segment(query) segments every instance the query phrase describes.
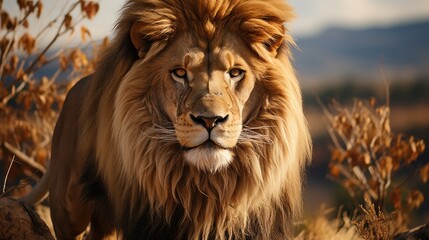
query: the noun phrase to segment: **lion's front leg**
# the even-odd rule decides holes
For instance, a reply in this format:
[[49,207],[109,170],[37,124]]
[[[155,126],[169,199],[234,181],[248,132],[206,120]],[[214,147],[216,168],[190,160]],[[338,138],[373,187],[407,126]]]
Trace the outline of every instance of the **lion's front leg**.
[[85,239],[86,240],[115,240],[119,239],[118,234],[117,236],[116,232],[112,232],[106,235],[105,233],[100,234],[100,232],[94,231],[94,229],[92,226],[88,235]]
[[95,201],[92,216],[91,215],[90,229],[89,233],[85,240],[115,240],[119,239],[119,238],[115,230],[115,227],[112,220],[114,217],[112,214],[113,210],[109,203],[108,198],[104,195],[98,197]]
[[89,225],[90,230],[88,234],[84,239],[95,240],[99,240],[118,239],[115,231],[114,218],[112,208],[105,194],[101,194],[94,197],[88,197],[88,192],[97,192],[94,186],[90,188],[82,182],[80,171],[71,171],[70,175],[66,178],[69,180],[66,188],[59,187],[59,185],[51,187],[50,199],[51,203],[51,212],[52,220],[57,239],[61,240],[76,239],[83,239],[83,234]]
[[79,152],[78,145],[79,141],[79,134],[81,127],[78,120],[80,118],[85,94],[89,78],[85,78],[80,81],[69,91],[56,125],[54,132],[52,143],[51,161],[49,167],[50,171],[49,182],[49,198],[51,210],[51,216],[56,236],[58,240],[69,239],[81,239],[83,233],[91,221],[94,205],[94,201],[89,201],[84,198],[84,184],[80,181],[85,168],[83,167],[88,159],[88,154]]
[[82,199],[82,194],[83,186],[80,184],[75,176],[70,176],[70,181],[65,189],[61,189],[60,184],[50,189],[50,194],[49,198],[51,203],[51,216],[56,236],[58,240],[69,240],[82,239],[83,234],[90,222],[92,216],[94,203],[92,202],[88,202]]

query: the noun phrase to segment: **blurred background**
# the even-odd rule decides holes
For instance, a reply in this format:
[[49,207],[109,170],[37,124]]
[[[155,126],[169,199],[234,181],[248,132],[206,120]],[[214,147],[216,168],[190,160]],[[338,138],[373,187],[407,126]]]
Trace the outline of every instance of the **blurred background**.
[[[378,104],[386,104],[386,81],[389,84],[392,132],[409,134],[429,142],[429,5],[427,0],[328,0],[321,1],[306,0],[290,0],[289,3],[296,9],[296,18],[287,25],[298,46],[294,51],[295,66],[302,86],[305,112],[308,119],[314,143],[313,161],[308,171],[305,199],[307,212],[312,213],[324,203],[328,208],[341,206],[352,211],[354,207],[346,192],[338,184],[327,177],[329,170],[328,165],[333,145],[327,130],[329,122],[322,110],[321,104],[329,108],[334,98],[346,106],[352,104],[355,98],[366,99],[374,98]],[[83,24],[90,32],[87,37],[92,41],[101,42],[104,37],[112,38],[115,21],[125,0],[103,0],[99,2],[99,13],[91,17],[91,21],[83,20],[75,25],[77,30]],[[44,9],[46,19],[63,15],[68,9],[66,0],[44,0]],[[409,176],[415,174],[415,168],[428,163],[429,155],[426,150],[409,170],[400,171],[396,181],[401,184],[416,184],[408,180]],[[75,31],[71,37],[59,39],[51,49],[80,46],[79,31]],[[429,201],[425,200],[414,217],[414,221],[420,223],[429,222]],[[58,69],[58,63],[46,66],[35,73],[35,77],[50,75]],[[13,13],[20,12],[15,1],[5,0],[2,7]],[[38,41],[43,45],[43,41],[49,41],[56,32],[45,33]],[[37,34],[45,24],[39,24],[25,30]],[[429,200],[429,192],[427,186],[419,186],[425,196]]]
[[[309,213],[313,212],[323,203],[332,206],[343,205],[347,208],[352,208],[352,202],[343,189],[327,178],[328,162],[333,144],[327,130],[329,123],[316,99],[320,99],[325,106],[329,106],[333,98],[344,104],[351,104],[354,98],[369,99],[373,96],[379,104],[384,104],[386,99],[384,78],[390,85],[390,99],[392,132],[410,134],[429,142],[429,6],[426,0],[403,1],[399,0],[327,0],[323,1],[291,0],[290,4],[295,6],[297,17],[290,25],[290,30],[296,41],[299,49],[295,51],[295,65],[302,84],[304,97],[304,106],[311,130],[314,143],[314,152],[313,161],[308,173],[307,200],[306,209]],[[429,157],[427,149],[417,163],[397,175],[395,185],[404,182],[412,184],[407,178],[415,173],[416,165],[428,163]],[[427,186],[422,186],[426,198],[414,219],[417,223],[429,222],[429,192]]]

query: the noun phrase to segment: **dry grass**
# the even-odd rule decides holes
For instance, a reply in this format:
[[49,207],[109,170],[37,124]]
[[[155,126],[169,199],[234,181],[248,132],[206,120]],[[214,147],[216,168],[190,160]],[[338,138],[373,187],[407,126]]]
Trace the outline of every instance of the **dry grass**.
[[329,217],[336,209],[326,209],[322,207],[317,214],[304,222],[299,226],[303,229],[296,238],[296,240],[361,240],[360,234],[348,215],[340,210],[338,216],[332,219]]

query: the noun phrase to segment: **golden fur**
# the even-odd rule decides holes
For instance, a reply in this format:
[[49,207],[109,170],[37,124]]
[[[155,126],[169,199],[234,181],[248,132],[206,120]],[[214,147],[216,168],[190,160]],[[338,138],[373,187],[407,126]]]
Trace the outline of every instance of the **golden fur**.
[[[302,109],[301,93],[290,59],[289,46],[293,44],[283,24],[292,17],[291,8],[281,0],[188,0],[131,0],[125,6],[116,27],[115,38],[93,75],[77,84],[69,94],[55,130],[51,166],[43,182],[49,182],[50,201],[56,234],[59,239],[75,238],[91,222],[91,237],[95,239],[109,236],[115,231],[126,239],[149,239],[158,233],[150,228],[147,236],[138,232],[146,226],[156,229],[168,239],[288,239],[293,237],[292,221],[301,211],[302,172],[311,152],[310,139]],[[208,136],[215,143],[207,147],[199,144],[207,139],[207,133],[201,120],[192,117],[195,112],[210,120],[216,114],[224,117]],[[173,80],[170,72],[175,61],[189,73],[187,80]],[[245,70],[245,77],[238,81],[220,71],[236,65]],[[35,202],[30,195],[26,201]]]

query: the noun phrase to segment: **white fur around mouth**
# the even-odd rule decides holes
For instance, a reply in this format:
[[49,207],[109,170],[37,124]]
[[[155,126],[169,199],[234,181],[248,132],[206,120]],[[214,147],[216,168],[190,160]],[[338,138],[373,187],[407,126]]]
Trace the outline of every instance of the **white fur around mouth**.
[[184,152],[184,157],[187,162],[201,170],[205,171],[209,171],[213,173],[223,168],[228,166],[233,159],[233,154],[230,150],[217,147],[208,147],[203,145],[203,146],[198,147],[190,149]]

